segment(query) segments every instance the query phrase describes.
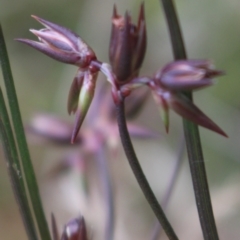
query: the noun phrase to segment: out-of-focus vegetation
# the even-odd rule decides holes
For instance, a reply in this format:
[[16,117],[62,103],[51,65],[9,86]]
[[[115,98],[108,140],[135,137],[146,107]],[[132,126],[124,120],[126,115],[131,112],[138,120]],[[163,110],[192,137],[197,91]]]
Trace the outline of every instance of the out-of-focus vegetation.
[[[226,71],[226,76],[219,78],[216,85],[212,87],[194,94],[195,103],[210,117],[230,136],[228,140],[214,133],[200,128],[206,164],[216,221],[221,239],[237,240],[240,236],[239,224],[240,218],[240,193],[239,188],[240,174],[240,152],[239,148],[240,136],[240,97],[239,93],[240,85],[240,2],[236,0],[224,1],[211,1],[207,0],[197,1],[177,1],[177,8],[189,58],[204,58],[213,59],[217,68]],[[2,0],[0,10],[0,20],[2,24],[8,49],[23,118],[26,124],[35,112],[48,112],[57,114],[71,122],[75,119],[67,116],[66,103],[71,82],[77,69],[57,62],[34,50],[13,40],[18,37],[36,39],[27,29],[31,28],[40,29],[40,25],[29,16],[33,14],[67,27],[78,33],[95,51],[99,59],[108,62],[108,44],[110,35],[112,10],[113,4],[116,3],[121,14],[128,8],[135,20],[141,1],[119,1],[81,0],[59,1]],[[66,151],[71,152],[72,148],[64,148],[48,145],[38,145],[31,141],[30,146],[48,220],[50,219],[50,213],[54,212],[61,227],[71,217],[77,216],[80,212],[84,214],[87,220],[90,215],[89,223],[92,233],[93,239],[101,239],[98,224],[102,219],[101,200],[99,190],[95,186],[95,200],[88,199],[83,202],[77,176],[73,171],[56,178],[49,177],[49,173],[52,167]],[[170,134],[165,134],[164,128],[153,101],[149,100],[141,114],[136,121],[157,131],[162,133],[161,139],[148,141],[136,141],[136,149],[149,181],[160,200],[165,191],[177,153],[178,140],[182,130],[181,118],[171,113]],[[140,192],[125,160],[124,154],[120,153],[117,158],[108,160],[111,169],[115,188],[117,211],[117,222],[116,239],[149,239],[154,221],[153,215],[145,200]],[[186,159],[167,213],[181,240],[202,239],[197,213],[195,205],[189,168]],[[148,41],[146,56],[141,72],[147,75],[151,74],[166,63],[172,60],[171,46],[169,40],[166,24],[159,2],[155,1],[146,1],[145,6],[147,23]],[[5,162],[1,160],[0,167],[0,239],[8,240],[17,239],[26,239],[24,231],[6,172]],[[103,81],[104,77],[100,76],[99,81]],[[1,75],[0,82],[3,87]]]

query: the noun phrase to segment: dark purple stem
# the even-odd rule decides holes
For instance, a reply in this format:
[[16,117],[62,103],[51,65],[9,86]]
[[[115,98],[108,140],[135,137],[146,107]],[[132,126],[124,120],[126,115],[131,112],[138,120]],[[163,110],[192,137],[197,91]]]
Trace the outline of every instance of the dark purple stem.
[[155,214],[159,222],[170,240],[177,240],[178,238],[175,233],[173,229],[165,215],[148,182],[146,178],[140,165],[132,144],[127,127],[126,122],[124,106],[124,100],[119,102],[116,106],[118,126],[122,144],[129,163],[132,170],[141,189],[150,206]]

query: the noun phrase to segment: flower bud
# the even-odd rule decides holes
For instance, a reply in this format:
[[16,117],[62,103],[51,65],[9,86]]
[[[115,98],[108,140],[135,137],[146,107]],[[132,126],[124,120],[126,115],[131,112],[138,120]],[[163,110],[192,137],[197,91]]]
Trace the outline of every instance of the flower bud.
[[138,26],[134,25],[131,21],[131,17],[127,11],[124,17],[117,14],[116,6],[114,6],[112,21],[112,31],[110,41],[109,56],[113,71],[117,78],[118,82],[126,82],[128,79],[137,75],[143,61],[145,53],[146,47],[146,30],[144,12],[144,5],[142,4],[140,9],[138,21]]
[[166,65],[163,69],[157,72],[155,76],[156,84],[158,84],[162,87],[167,89],[171,91],[183,91],[194,90],[208,86],[213,85],[212,78],[222,75],[224,72],[217,70],[216,71],[210,61],[206,60],[179,60]]
[[77,137],[78,133],[87,113],[91,103],[94,96],[96,82],[98,73],[93,73],[89,71],[85,71],[82,76],[81,71],[79,75],[79,76],[75,78],[72,85],[69,93],[68,104],[68,108],[69,114],[72,112],[76,113],[75,121],[71,141],[71,143],[74,143]]
[[83,217],[78,217],[80,218],[73,219],[68,222],[64,229],[63,233],[61,237],[61,240],[86,240],[88,239],[87,234],[86,226],[85,221]]
[[70,30],[51,22],[45,20],[36,16],[31,16],[36,20],[46,27],[46,28],[39,30],[35,30],[31,29],[30,31],[34,34],[39,38],[39,42],[34,41],[26,39],[16,39],[16,40],[26,44],[55,59],[61,62],[76,65],[83,69],[89,66],[92,60],[96,59],[95,53],[93,51],[79,36]]

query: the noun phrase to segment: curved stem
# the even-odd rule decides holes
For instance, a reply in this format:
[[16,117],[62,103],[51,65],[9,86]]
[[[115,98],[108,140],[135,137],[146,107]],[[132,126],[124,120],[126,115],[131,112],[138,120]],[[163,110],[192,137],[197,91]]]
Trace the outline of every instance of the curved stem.
[[[212,208],[211,199],[209,191],[207,177],[205,167],[203,154],[202,150],[200,137],[198,129],[198,126],[191,122],[183,119],[184,130],[189,162],[192,178],[196,202],[198,212],[203,234],[205,240],[217,240],[219,239],[216,226]],[[180,27],[175,8],[172,0],[161,0],[164,9],[165,15],[167,21],[170,34],[173,52],[175,60],[187,58]],[[192,93],[189,92],[185,94],[188,98],[192,100]]]
[[176,60],[182,59],[186,59],[187,57],[187,55],[185,49],[182,35],[178,19],[175,9],[174,4],[172,0],[160,0],[162,3],[164,11],[170,34],[171,41],[174,58]]
[[126,123],[126,121],[124,109],[124,100],[119,102],[116,106],[118,126],[122,144],[126,155],[132,170],[140,187],[148,202],[156,216],[159,222],[162,226],[166,234],[170,240],[177,240],[178,238],[166,217],[152,190],[143,172],[138,160],[131,141],[128,131]]

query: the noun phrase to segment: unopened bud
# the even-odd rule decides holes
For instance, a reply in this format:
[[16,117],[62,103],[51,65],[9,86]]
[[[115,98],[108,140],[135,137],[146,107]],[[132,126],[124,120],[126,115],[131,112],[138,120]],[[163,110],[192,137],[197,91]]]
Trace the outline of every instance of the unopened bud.
[[138,22],[137,26],[131,22],[131,17],[127,11],[124,17],[117,14],[116,6],[114,6],[112,22],[112,30],[110,42],[109,52],[109,56],[113,71],[117,78],[118,82],[126,82],[130,78],[138,75],[139,68],[140,68],[144,58],[146,47],[146,30],[144,12],[144,7],[142,3],[140,10]]
[[162,87],[167,89],[171,91],[185,91],[197,89],[212,85],[213,83],[212,79],[218,76],[223,75],[223,71],[215,70],[210,61],[206,60],[179,60],[166,65],[165,67],[157,72],[155,76],[156,84],[158,84]]
[[[88,71],[87,70],[84,74],[83,79],[80,85],[81,85],[80,89],[73,90],[75,89],[71,88],[69,97],[69,101],[68,106],[73,106],[69,109],[69,113],[74,112],[76,111],[76,115],[75,120],[74,127],[72,135],[71,142],[74,143],[77,137],[78,133],[87,113],[91,103],[94,96],[96,82],[98,73],[92,73]],[[72,91],[76,91],[76,95],[72,94]],[[76,99],[78,101],[75,103]]]
[[34,41],[26,39],[16,39],[16,40],[24,43],[55,59],[61,62],[76,65],[83,69],[90,65],[91,61],[96,60],[95,54],[91,48],[76,34],[70,30],[66,28],[45,20],[36,16],[31,16],[36,20],[46,27],[46,29],[36,30],[31,29],[30,31],[34,34],[39,38],[39,42]]
[[78,217],[80,218],[73,219],[68,222],[64,229],[63,233],[61,237],[61,240],[88,240],[86,226],[85,221],[83,217]]

